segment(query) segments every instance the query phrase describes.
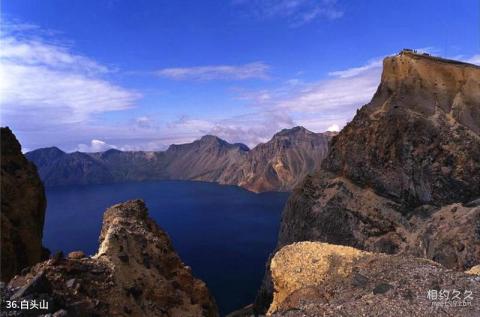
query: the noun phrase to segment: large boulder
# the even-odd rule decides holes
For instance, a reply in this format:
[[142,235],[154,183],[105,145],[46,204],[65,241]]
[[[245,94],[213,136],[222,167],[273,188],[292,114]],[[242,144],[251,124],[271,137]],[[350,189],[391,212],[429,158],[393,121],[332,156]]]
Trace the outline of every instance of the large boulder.
[[436,316],[480,316],[480,284],[476,276],[449,270],[437,263],[429,260],[400,255],[391,255],[371,253],[349,247],[317,242],[300,242],[286,246],[277,252],[271,261],[272,278],[275,291],[273,301],[268,311],[268,315],[277,316],[397,316]]

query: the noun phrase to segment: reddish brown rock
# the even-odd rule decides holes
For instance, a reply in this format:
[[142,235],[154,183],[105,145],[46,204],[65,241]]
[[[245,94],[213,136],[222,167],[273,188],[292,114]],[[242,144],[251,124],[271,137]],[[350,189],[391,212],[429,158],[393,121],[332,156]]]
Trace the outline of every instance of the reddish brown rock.
[[371,102],[360,109],[354,119],[333,139],[331,149],[323,164],[325,169],[347,178],[364,187],[371,187],[378,193],[402,204],[409,208],[426,203],[436,205],[458,202],[466,202],[479,197],[480,190],[480,66],[407,53],[385,58],[381,82]]
[[[319,241],[351,246],[364,250],[397,254],[409,254],[434,260],[450,268],[462,271],[480,263],[480,139],[480,67],[464,63],[411,53],[403,53],[385,59],[381,83],[371,102],[360,109],[352,121],[331,141],[329,153],[322,163],[322,169],[315,174],[306,178],[293,192],[283,212],[278,247],[299,241]],[[271,302],[272,287],[268,270],[256,305],[261,312]]]
[[303,180],[305,176],[319,169],[323,160],[327,154],[331,138],[336,134],[335,132],[315,133],[308,130],[302,127],[297,127],[290,129],[285,129],[274,135],[272,139],[267,142],[258,145],[248,152],[244,159],[233,165],[222,174],[219,179],[220,183],[233,184],[241,186],[255,192],[274,191],[290,191]]

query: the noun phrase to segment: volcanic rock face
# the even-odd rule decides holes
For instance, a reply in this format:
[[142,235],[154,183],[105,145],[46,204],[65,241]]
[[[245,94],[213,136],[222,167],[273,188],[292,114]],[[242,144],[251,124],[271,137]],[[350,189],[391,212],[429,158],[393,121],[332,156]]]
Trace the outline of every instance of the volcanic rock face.
[[466,204],[456,203],[441,207],[430,205],[422,205],[410,211],[407,216],[403,215],[401,205],[377,194],[371,189],[361,188],[346,178],[323,171],[312,177],[308,177],[301,186],[294,191],[286,206],[279,235],[279,245],[283,246],[298,241],[312,240],[352,246],[362,249],[386,253],[406,253],[435,260],[449,268],[464,270],[480,263],[480,208],[476,203]]
[[79,316],[218,316],[216,305],[209,293],[205,283],[193,277],[190,268],[184,265],[174,250],[168,237],[149,216],[143,201],[135,200],[110,207],[105,213],[100,239],[100,246],[96,256],[86,258],[82,252],[71,253],[67,259],[58,256],[36,265],[25,275],[15,277],[9,284],[6,292],[8,297],[17,299],[44,298],[50,302],[49,313],[64,310],[68,315]]
[[407,53],[385,59],[381,84],[371,102],[360,110],[352,121],[332,140],[331,149],[322,166],[323,170],[306,180],[294,191],[285,209],[279,237],[280,246],[296,241],[307,240],[317,240],[353,246],[367,250],[394,253],[404,251],[436,260],[451,268],[466,269],[480,262],[479,239],[480,212],[478,204],[468,202],[480,196],[480,67]]
[[385,58],[381,84],[371,102],[359,111],[352,122],[346,126],[334,140],[328,156],[323,165],[325,169],[346,177],[363,187],[372,187],[376,192],[408,207],[426,203],[437,205],[459,201],[466,202],[480,195],[480,68],[473,65],[458,63],[412,54],[401,54],[400,56]]
[[[283,212],[278,244],[278,248],[297,241],[320,241],[350,246],[376,252],[408,254],[434,260],[449,268],[463,271],[480,263],[480,204],[478,200],[480,193],[480,68],[472,65],[409,53],[403,54],[385,59],[381,83],[371,102],[358,111],[354,119],[331,141],[329,153],[323,162],[321,170],[305,179],[293,192]],[[271,298],[271,284],[268,272],[256,306],[266,308]]]
[[20,144],[8,127],[0,129],[1,137],[1,252],[1,281],[7,281],[24,268],[39,262],[45,252],[41,245],[46,204],[44,189],[37,172],[35,165],[28,161],[22,153]]
[[56,148],[40,149],[27,153],[27,157],[38,166],[42,178],[47,186],[56,186],[78,184],[92,184],[150,180],[193,180],[217,182],[223,184],[238,185],[255,192],[268,191],[289,191],[302,180],[304,176],[318,169],[328,150],[328,144],[334,133],[313,133],[301,127],[286,129],[278,133],[268,142],[257,146],[250,151],[244,144],[231,144],[217,137],[209,135],[191,143],[171,146],[164,152],[124,152],[114,149],[99,153],[83,153],[77,152],[68,154]]
[[320,168],[320,165],[327,153],[330,140],[336,133],[328,132],[319,134],[309,131],[302,127],[296,127],[292,129],[285,129],[274,135],[272,139],[268,142],[257,146],[251,150],[242,162],[233,166],[233,171],[228,170],[220,178],[220,183],[237,184],[254,192],[271,191],[289,191],[295,186],[308,174]]
[[[396,255],[376,254],[349,247],[316,242],[301,242],[286,246],[276,253],[271,262],[272,275],[275,291],[273,301],[267,315],[278,316],[431,316],[480,316],[480,285],[477,277],[461,272],[451,271],[432,261],[406,256]],[[437,296],[448,291],[449,298]],[[449,308],[449,305],[456,301],[458,306]],[[461,301],[470,305],[458,305]],[[458,299],[453,299],[453,294],[457,294]],[[449,303],[445,306],[440,305],[445,302]]]
[[194,180],[209,181],[217,181],[223,171],[242,159],[248,152],[248,147],[243,144],[231,144],[215,136],[207,135],[192,143],[179,145],[171,145],[165,153],[165,162],[167,173],[170,179]]

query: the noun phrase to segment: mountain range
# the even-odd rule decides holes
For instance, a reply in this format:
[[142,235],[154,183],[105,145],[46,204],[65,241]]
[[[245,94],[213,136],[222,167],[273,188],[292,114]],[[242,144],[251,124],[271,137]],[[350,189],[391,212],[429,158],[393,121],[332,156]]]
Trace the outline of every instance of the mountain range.
[[314,133],[302,127],[297,127],[290,129],[285,129],[274,135],[270,141],[258,145],[252,149],[241,143],[231,144],[215,136],[207,135],[191,143],[170,146],[166,151],[151,152],[137,151],[126,152],[115,149],[111,149],[104,152],[90,153],[77,152],[66,153],[55,147],[39,149],[26,153],[26,157],[37,166],[41,178],[45,186],[58,186],[80,184],[99,184],[132,181],[159,180],[190,180],[216,182],[223,184],[238,185],[255,192],[274,191],[289,191],[295,186],[308,174],[318,169],[328,150],[329,141],[335,134],[334,132]]

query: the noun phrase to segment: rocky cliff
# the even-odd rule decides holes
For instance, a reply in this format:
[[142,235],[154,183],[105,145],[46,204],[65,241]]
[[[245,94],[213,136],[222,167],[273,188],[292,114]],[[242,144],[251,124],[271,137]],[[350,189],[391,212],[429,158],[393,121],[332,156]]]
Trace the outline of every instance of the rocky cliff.
[[301,242],[286,246],[277,252],[271,262],[272,277],[275,290],[273,301],[267,314],[273,316],[426,316],[462,316],[467,317],[480,315],[480,277],[446,269],[436,262],[410,256],[378,254],[363,251],[350,247],[317,242]]
[[43,227],[46,204],[44,189],[37,172],[35,165],[28,161],[22,153],[20,144],[10,129],[6,127],[0,129],[1,141],[1,223],[1,281],[7,281],[23,269],[40,261],[47,251],[42,248]]
[[[465,270],[480,263],[480,194],[480,70],[478,66],[427,56],[403,52],[396,56],[385,58],[381,83],[371,102],[360,109],[352,121],[332,140],[329,152],[318,172],[306,178],[292,193],[283,212],[278,244],[278,248],[294,242],[309,240],[352,246],[364,250],[394,254],[409,254],[434,260],[452,269]],[[271,282],[268,271],[256,306],[266,308],[271,300]]]
[[34,312],[43,314],[52,313],[56,316],[183,316],[218,316],[216,305],[205,284],[193,276],[189,267],[184,265],[174,250],[168,237],[149,216],[143,201],[134,200],[110,207],[105,213],[100,238],[100,246],[96,255],[89,257],[79,251],[70,253],[67,258],[57,254],[51,259],[36,265],[23,275],[15,277],[3,291],[3,299],[23,300],[44,299],[49,303],[48,309]]
[[407,211],[416,206],[427,203],[437,205],[460,201],[465,202],[479,196],[480,188],[480,67],[421,55],[406,53],[385,59],[381,83],[371,102],[360,110],[355,117],[334,140],[331,150],[323,165],[325,169],[347,178],[364,187],[371,187],[378,193],[404,205]]
[[321,133],[314,133],[302,127],[297,127],[290,129],[285,129],[274,135],[272,139],[266,143],[260,144],[251,150],[240,163],[233,165],[234,170],[227,170],[220,176],[220,183],[235,184],[244,187],[255,192],[270,191],[288,191],[295,187],[306,175],[320,168],[320,165],[327,153],[330,139],[336,134],[331,132]]
[[216,182],[223,184],[238,185],[255,192],[268,191],[289,191],[307,175],[320,167],[320,163],[327,153],[329,142],[334,133],[313,133],[301,127],[286,129],[278,133],[268,142],[257,146],[251,150],[243,144],[231,144],[217,137],[208,135],[191,143],[171,146],[164,152],[125,152],[113,149],[100,153],[83,153],[77,152],[68,154],[56,148],[39,149],[26,154],[28,158],[38,166],[42,179],[47,186],[56,186],[76,184],[93,184],[132,181],[176,179],[174,180],[196,180]]

